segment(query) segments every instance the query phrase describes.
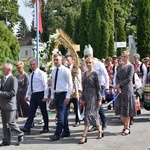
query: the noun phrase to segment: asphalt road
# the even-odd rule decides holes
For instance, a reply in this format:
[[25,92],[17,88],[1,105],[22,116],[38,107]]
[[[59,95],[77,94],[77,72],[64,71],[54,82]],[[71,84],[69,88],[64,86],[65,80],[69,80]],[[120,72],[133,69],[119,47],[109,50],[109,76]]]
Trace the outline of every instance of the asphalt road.
[[[97,135],[97,131],[92,132],[88,134],[87,138],[87,143],[80,145],[78,143],[82,135],[83,130],[84,126],[83,127],[83,121],[79,127],[73,127],[74,121],[74,115],[72,112],[69,117],[69,122],[71,134],[71,136],[54,142],[49,139],[49,136],[54,134],[55,129],[54,114],[49,114],[50,121],[49,126],[50,124],[50,132],[45,134],[39,134],[40,130],[42,130],[42,125],[37,123],[40,121],[41,117],[39,114],[35,119],[35,125],[32,129],[30,135],[26,135],[25,138],[24,143],[19,146],[15,146],[15,143],[17,139],[17,137],[13,132],[12,135],[12,145],[10,146],[5,147],[1,147],[0,150],[49,150],[47,149],[56,150],[109,150],[150,150],[150,111],[145,111],[147,110],[142,109],[142,114],[136,117],[134,123],[131,127],[131,134],[126,136],[122,136],[121,133],[123,126],[121,121],[118,116],[115,116],[113,110],[106,110],[107,122],[107,128],[104,132],[104,138],[100,139],[96,139]],[[26,118],[19,118],[18,123],[21,128],[24,125]],[[1,118],[0,121],[0,141],[2,138],[2,127]]]

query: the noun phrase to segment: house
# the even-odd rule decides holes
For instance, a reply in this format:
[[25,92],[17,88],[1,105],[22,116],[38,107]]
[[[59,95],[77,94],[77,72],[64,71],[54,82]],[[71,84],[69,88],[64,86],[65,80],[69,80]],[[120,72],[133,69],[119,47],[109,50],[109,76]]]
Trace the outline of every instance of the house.
[[[27,60],[31,58],[36,58],[36,52],[37,54],[36,49],[36,43],[35,39],[33,39],[31,34],[32,33],[28,32],[25,37],[21,40],[20,45],[20,46],[19,60]],[[39,51],[43,50],[44,48],[45,50],[45,44],[43,43],[39,43]]]

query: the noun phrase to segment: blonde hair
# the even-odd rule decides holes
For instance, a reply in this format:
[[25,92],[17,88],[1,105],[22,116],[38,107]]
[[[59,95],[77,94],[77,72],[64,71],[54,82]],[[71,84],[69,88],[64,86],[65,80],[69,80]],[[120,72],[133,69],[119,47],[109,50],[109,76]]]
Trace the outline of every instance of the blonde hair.
[[86,63],[87,60],[91,60],[92,63],[94,63],[94,58],[91,56],[90,56],[86,58],[85,61]]
[[124,54],[129,57],[127,58],[130,58],[130,52],[127,50],[124,51],[123,50],[121,54],[123,55]]
[[24,63],[22,61],[18,61],[20,62],[17,62],[16,66],[17,68],[20,67],[24,67]]

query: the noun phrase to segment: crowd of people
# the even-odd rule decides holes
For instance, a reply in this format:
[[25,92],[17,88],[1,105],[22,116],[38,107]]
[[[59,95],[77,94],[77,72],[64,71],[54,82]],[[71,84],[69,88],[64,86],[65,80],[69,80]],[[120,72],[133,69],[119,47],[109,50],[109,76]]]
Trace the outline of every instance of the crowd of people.
[[[47,110],[47,103],[48,101],[55,106],[56,116],[57,120],[55,133],[49,137],[52,141],[56,141],[62,138],[70,136],[70,132],[68,118],[71,102],[74,106],[75,120],[74,128],[80,126],[80,122],[84,119],[84,130],[79,144],[84,144],[87,140],[87,134],[97,129],[98,133],[97,139],[100,139],[104,137],[104,131],[107,127],[107,122],[104,109],[101,104],[111,102],[107,109],[114,109],[115,114],[120,116],[123,123],[123,128],[121,132],[121,136],[126,136],[132,132],[130,127],[133,123],[135,116],[141,113],[140,107],[142,103],[148,111],[150,108],[150,100],[148,96],[150,94],[149,83],[150,80],[149,65],[150,58],[146,57],[140,61],[140,54],[134,54],[134,63],[130,62],[130,51],[123,51],[120,57],[115,56],[104,59],[104,58],[100,61],[96,58],[93,57],[93,48],[89,45],[85,46],[84,57],[81,61],[80,66],[74,63],[73,57],[68,52],[65,57],[59,52],[55,53],[53,58],[54,64],[51,75],[52,84],[49,87],[46,73],[38,68],[37,60],[33,58],[29,60],[30,67],[32,72],[29,76],[24,70],[24,63],[20,61],[15,65],[18,71],[18,75],[15,78],[12,73],[13,67],[11,63],[5,63],[2,69],[4,77],[1,79],[0,96],[0,102],[1,114],[3,129],[3,138],[0,146],[7,146],[11,144],[11,131],[15,131],[18,136],[17,146],[24,141],[24,134],[30,134],[34,121],[37,109],[40,108],[44,125],[42,131],[41,129],[40,134],[49,132],[49,118]],[[27,117],[24,127],[20,129],[17,124],[18,117]],[[84,117],[80,114],[84,112]]]

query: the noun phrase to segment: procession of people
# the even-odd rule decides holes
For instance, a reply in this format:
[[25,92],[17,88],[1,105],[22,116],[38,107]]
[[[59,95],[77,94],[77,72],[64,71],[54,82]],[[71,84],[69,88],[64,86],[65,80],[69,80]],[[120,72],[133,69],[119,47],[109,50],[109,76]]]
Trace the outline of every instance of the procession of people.
[[[103,138],[108,125],[105,113],[106,109],[110,110],[114,109],[114,115],[119,115],[123,123],[123,129],[119,133],[123,136],[131,135],[131,126],[134,122],[134,118],[141,113],[141,104],[145,109],[150,110],[150,100],[148,96],[150,92],[149,85],[150,78],[149,69],[149,65],[150,59],[147,57],[140,61],[140,54],[134,54],[134,56],[130,56],[130,52],[127,50],[122,52],[120,57],[114,56],[106,58],[101,61],[94,57],[92,45],[86,45],[84,51],[84,57],[81,61],[79,66],[75,64],[73,58],[69,52],[64,57],[59,50],[53,57],[54,66],[51,73],[51,77],[52,82],[50,90],[49,89],[47,74],[38,67],[38,62],[33,57],[29,61],[31,72],[29,76],[24,70],[24,63],[20,61],[15,64],[19,74],[15,77],[12,75],[13,67],[11,63],[5,63],[3,66],[3,78],[1,79],[0,96],[1,117],[3,126],[3,138],[0,146],[6,146],[11,145],[11,131],[14,131],[18,136],[17,144],[20,145],[24,140],[25,134],[32,134],[32,127],[37,110],[39,107],[43,118],[44,124],[40,134],[49,133],[49,118],[47,110],[47,101],[54,105],[57,118],[55,134],[49,136],[50,140],[55,141],[59,140],[62,138],[71,136],[71,132],[69,126],[69,122],[68,118],[70,110],[70,106],[73,102],[75,118],[73,127],[81,126],[81,121],[84,121],[83,133],[81,133],[81,138],[78,143],[83,144],[87,142],[87,136],[91,136],[89,132],[91,132],[97,129],[98,133],[96,138],[99,139]],[[17,124],[19,117],[26,117],[27,119],[23,127],[19,128]],[[130,57],[134,57],[134,63],[130,63]],[[107,108],[102,107],[105,103]],[[90,125],[92,129],[89,129]]]

